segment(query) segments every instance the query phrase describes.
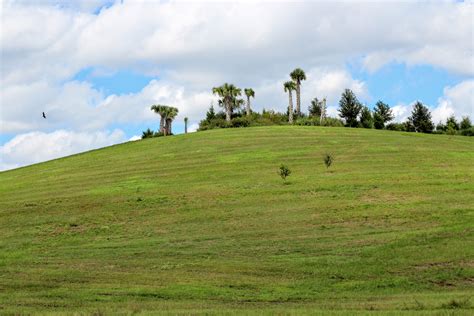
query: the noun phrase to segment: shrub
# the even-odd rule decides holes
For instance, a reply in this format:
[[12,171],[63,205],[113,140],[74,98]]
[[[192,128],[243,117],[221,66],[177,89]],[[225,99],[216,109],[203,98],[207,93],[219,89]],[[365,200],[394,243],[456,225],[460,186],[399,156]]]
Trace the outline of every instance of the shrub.
[[461,135],[468,136],[474,136],[474,127],[470,127],[472,128],[466,129],[461,130]]
[[231,127],[247,127],[251,125],[251,119],[246,117],[236,117],[231,120]]
[[332,154],[328,153],[326,153],[323,158],[324,163],[327,168],[329,168],[332,164],[334,160],[334,158]]
[[406,131],[406,129],[405,124],[401,123],[391,123],[386,126],[387,131],[388,130],[399,131]]
[[278,173],[283,180],[286,181],[286,178],[291,174],[291,170],[285,164],[281,164],[279,168],[279,169]]

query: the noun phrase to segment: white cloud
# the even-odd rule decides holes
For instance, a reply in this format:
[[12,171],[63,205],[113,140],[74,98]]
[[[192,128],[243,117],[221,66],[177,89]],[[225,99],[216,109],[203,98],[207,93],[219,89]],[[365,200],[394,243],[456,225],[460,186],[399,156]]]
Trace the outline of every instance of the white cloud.
[[474,117],[474,80],[466,80],[452,87],[446,87],[444,90],[444,94],[438,101],[438,106],[433,112],[433,119],[436,123],[440,120],[444,120],[451,115],[455,115],[459,119],[463,116],[467,116]]
[[115,130],[111,132],[101,131],[87,133],[85,132],[76,132],[64,130],[58,130],[51,133],[37,132],[32,132],[18,135],[8,142],[0,147],[0,170],[4,170],[40,162],[65,156],[126,141],[124,133],[120,130]]
[[141,136],[137,135],[135,135],[131,137],[127,140],[130,141],[136,141],[141,139]]
[[[464,116],[474,117],[474,80],[466,80],[452,87],[449,86],[444,88],[444,92],[443,96],[439,98],[436,106],[425,105],[430,108],[432,116],[432,120],[435,124],[439,122],[445,122],[449,116],[454,115],[459,120]],[[411,114],[413,106],[416,101],[414,101],[409,105],[403,104],[399,104],[391,108],[394,115],[395,116],[394,121],[399,122],[405,121]]]
[[[157,122],[158,118],[150,109],[150,105],[158,103],[177,106],[180,112],[177,121],[187,116],[192,120],[198,120],[203,116],[213,98],[210,92],[188,92],[184,87],[162,81],[151,80],[140,92],[121,95],[105,95],[92,87],[89,83],[76,81],[68,82],[61,86],[54,86],[44,82],[34,83],[28,86],[22,85],[15,85],[4,88],[2,98],[8,106],[2,107],[0,118],[0,132],[8,133],[21,132],[32,130],[69,129],[90,131],[105,128],[115,123]],[[48,119],[44,119],[41,115],[44,110]]]

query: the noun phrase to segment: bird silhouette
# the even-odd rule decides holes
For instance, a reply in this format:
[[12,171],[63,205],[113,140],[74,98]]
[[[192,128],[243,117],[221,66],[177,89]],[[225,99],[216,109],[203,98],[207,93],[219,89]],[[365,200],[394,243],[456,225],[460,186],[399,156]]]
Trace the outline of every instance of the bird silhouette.
[[42,112],[42,115],[45,120],[46,118],[46,116],[44,112]]

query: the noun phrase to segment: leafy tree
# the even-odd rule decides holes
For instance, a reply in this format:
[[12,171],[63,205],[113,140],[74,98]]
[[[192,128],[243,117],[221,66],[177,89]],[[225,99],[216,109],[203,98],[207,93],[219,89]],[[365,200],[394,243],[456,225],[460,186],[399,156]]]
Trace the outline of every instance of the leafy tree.
[[288,120],[291,125],[293,122],[293,106],[292,91],[296,90],[296,86],[295,82],[291,81],[288,81],[284,83],[284,91],[289,93],[289,107],[288,111],[289,115],[288,114],[289,118]]
[[213,104],[212,103],[209,109],[206,114],[206,120],[209,122],[214,119],[216,118],[216,114],[215,113]]
[[384,128],[386,123],[390,122],[394,117],[392,111],[388,105],[379,100],[376,104],[376,106],[374,112],[374,125],[376,129],[382,129]]
[[357,118],[361,110],[362,106],[353,92],[349,89],[345,89],[343,93],[339,102],[340,109],[338,109],[340,118],[345,118],[346,126],[353,127],[357,127],[358,123]]
[[332,154],[328,153],[326,153],[323,158],[324,163],[327,168],[329,168],[332,164],[334,160],[334,158]]
[[431,114],[428,108],[421,103],[422,102],[417,101],[414,106],[411,115],[408,119],[407,123],[407,127],[409,131],[421,132],[426,133],[430,133],[433,131],[434,125],[431,119]]
[[309,116],[312,117],[321,117],[322,107],[322,101],[319,101],[318,98],[313,98],[315,99],[311,100],[311,104],[309,108],[308,107]]
[[471,128],[472,126],[472,124],[470,118],[468,116],[464,116],[463,118],[462,116],[462,119],[460,123],[460,129],[464,130],[467,129]]
[[300,95],[300,91],[301,81],[306,80],[306,75],[304,71],[300,68],[295,68],[290,74],[291,79],[296,83],[296,112],[298,116],[301,115],[301,109],[300,104],[301,106]]
[[281,164],[279,168],[279,169],[278,173],[283,180],[286,181],[286,178],[291,174],[291,170],[286,165],[282,164]]
[[188,119],[188,117],[186,117],[184,118],[185,128],[185,134],[187,134]]
[[360,122],[362,127],[365,128],[373,128],[374,124],[374,120],[371,112],[369,108],[365,106],[363,106],[361,111]]
[[460,127],[454,116],[455,115],[453,115],[449,117],[446,122],[446,127],[449,131],[449,129],[456,130],[456,131],[460,129]]
[[241,89],[232,84],[225,83],[221,87],[213,87],[212,92],[220,97],[219,104],[220,106],[224,107],[226,115],[226,121],[229,122],[231,121],[232,112],[236,102],[235,99],[241,95]]
[[244,88],[244,92],[247,98],[247,103],[246,112],[247,116],[250,116],[251,113],[250,98],[251,97],[255,98],[255,94],[254,90],[250,88],[246,88],[245,90]]
[[445,132],[447,128],[446,125],[445,125],[440,121],[436,126],[435,128],[437,132]]

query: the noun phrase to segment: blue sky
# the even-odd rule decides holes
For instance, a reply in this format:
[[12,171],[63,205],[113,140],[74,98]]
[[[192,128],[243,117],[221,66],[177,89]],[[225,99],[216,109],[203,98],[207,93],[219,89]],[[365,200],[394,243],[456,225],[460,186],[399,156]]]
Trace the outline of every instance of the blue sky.
[[[176,105],[180,112],[174,124],[174,134],[183,132],[183,118],[189,116],[191,132],[195,129],[211,103],[217,101],[211,92],[212,87],[229,81],[242,88],[252,87],[256,92],[253,109],[271,108],[284,111],[288,100],[281,86],[295,66],[306,70],[307,78],[302,87],[302,106],[305,111],[312,97],[328,97],[330,115],[337,116],[337,105],[341,92],[346,88],[352,89],[363,103],[371,107],[380,99],[392,106],[397,120],[402,121],[409,115],[412,103],[419,99],[430,107],[434,121],[445,120],[449,115],[474,117],[474,83],[473,2],[446,1],[378,2],[271,2],[247,1],[205,3],[173,1],[156,2],[93,0],[83,2],[47,0],[41,2],[25,0],[7,0],[4,5],[2,15],[1,55],[0,171],[82,151],[135,139],[145,128],[157,128],[159,118],[148,109],[152,103]],[[48,114],[47,121],[41,117],[42,110]]]

